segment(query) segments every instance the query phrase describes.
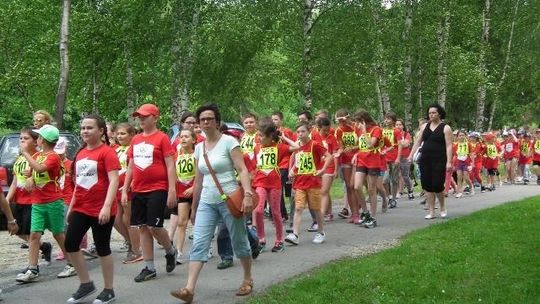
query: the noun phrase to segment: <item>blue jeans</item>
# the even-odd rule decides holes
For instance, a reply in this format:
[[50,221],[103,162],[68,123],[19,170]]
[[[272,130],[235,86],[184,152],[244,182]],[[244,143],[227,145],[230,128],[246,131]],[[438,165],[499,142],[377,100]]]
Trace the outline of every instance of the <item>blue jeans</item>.
[[211,241],[214,235],[215,229],[218,223],[223,222],[231,235],[231,243],[237,258],[251,257],[251,252],[247,234],[245,220],[243,217],[238,219],[234,218],[230,213],[225,203],[211,204],[200,202],[197,211],[193,235],[193,243],[190,255],[190,261],[196,261],[207,262],[208,258],[208,253]]
[[[233,260],[233,249],[229,232],[225,224],[221,223],[219,229],[217,240],[217,247],[218,253],[222,260]],[[259,244],[259,241],[257,237],[256,231],[250,229],[246,225],[246,229],[249,243],[252,251],[256,250]]]

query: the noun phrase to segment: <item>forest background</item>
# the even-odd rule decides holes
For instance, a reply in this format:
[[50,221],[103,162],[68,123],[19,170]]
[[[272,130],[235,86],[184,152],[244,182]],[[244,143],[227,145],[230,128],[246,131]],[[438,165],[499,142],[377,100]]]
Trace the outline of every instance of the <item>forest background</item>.
[[325,109],[332,113],[343,106],[352,112],[360,108],[368,109],[376,118],[391,110],[405,119],[408,125],[415,125],[418,118],[424,116],[427,104],[438,102],[446,107],[449,121],[453,126],[481,130],[523,125],[538,125],[540,114],[540,0],[461,1],[457,0],[203,0],[56,0],[4,0],[0,5],[0,131],[15,130],[30,123],[33,110],[44,109],[54,113],[60,127],[75,131],[82,114],[95,112],[114,122],[126,121],[133,110],[142,103],[155,102],[162,108],[161,127],[166,128],[179,119],[182,113],[208,101],[218,102],[226,120],[238,121],[241,114],[251,110],[263,116],[281,109],[289,126],[294,123],[296,112],[301,109]]

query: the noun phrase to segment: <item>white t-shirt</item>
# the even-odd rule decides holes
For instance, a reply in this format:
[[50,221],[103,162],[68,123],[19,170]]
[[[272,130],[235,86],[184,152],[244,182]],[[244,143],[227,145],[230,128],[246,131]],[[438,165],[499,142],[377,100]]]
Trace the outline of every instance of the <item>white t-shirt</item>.
[[[213,149],[207,150],[209,161],[225,193],[230,194],[239,187],[236,177],[236,172],[234,168],[234,164],[231,156],[231,152],[234,148],[239,147],[238,141],[233,137],[223,134]],[[207,167],[203,154],[203,142],[196,145],[194,154],[198,164],[198,168],[203,175],[203,186],[200,199],[200,202],[214,204],[222,202],[221,196]]]

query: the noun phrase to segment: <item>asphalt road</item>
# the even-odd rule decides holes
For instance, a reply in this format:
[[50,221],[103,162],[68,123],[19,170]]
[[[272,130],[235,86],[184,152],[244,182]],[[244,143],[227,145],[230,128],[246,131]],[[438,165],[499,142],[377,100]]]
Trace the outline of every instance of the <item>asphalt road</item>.
[[[331,261],[348,256],[356,256],[382,249],[397,243],[400,237],[411,231],[466,215],[478,210],[487,208],[523,198],[540,195],[540,187],[536,185],[514,185],[500,187],[495,191],[457,199],[451,197],[448,202],[449,219],[425,220],[423,207],[419,205],[420,199],[410,201],[405,198],[398,200],[398,207],[378,216],[378,227],[371,230],[349,224],[344,220],[336,219],[325,227],[327,236],[325,244],[317,245],[311,243],[313,233],[305,232],[300,233],[300,245],[295,247],[287,246],[285,251],[281,253],[264,252],[254,261],[253,270],[255,285],[254,292],[262,292],[271,285],[306,272]],[[120,263],[125,253],[115,253],[115,290],[117,298],[116,303],[179,303],[169,295],[169,291],[184,285],[187,277],[187,264],[178,266],[171,274],[166,274],[164,254],[162,250],[156,248],[156,262],[158,277],[148,282],[136,283],[132,280],[143,267],[142,263],[127,265]],[[56,280],[55,275],[63,268],[64,263],[54,261],[51,265],[41,268],[41,278],[39,282],[17,286],[14,271],[0,272],[0,285],[4,290],[4,299],[2,303],[64,303],[77,288],[79,283],[77,277]],[[217,270],[216,266],[220,259],[216,256],[208,262],[203,269],[197,285],[195,303],[237,303],[245,300],[234,295],[242,280],[240,263],[235,259],[234,267],[224,270]],[[95,281],[98,292],[103,288],[99,264],[94,260],[89,262],[91,269],[91,277]],[[274,236],[272,223],[266,220],[267,244],[273,244]],[[302,224],[306,229],[309,223],[307,210]],[[334,212],[340,211],[341,201],[335,203]]]

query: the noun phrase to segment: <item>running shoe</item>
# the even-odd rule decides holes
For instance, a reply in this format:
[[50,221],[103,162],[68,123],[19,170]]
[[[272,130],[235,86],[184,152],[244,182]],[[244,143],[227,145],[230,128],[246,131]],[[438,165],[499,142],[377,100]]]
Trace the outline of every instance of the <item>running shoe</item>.
[[318,224],[315,222],[313,222],[309,228],[306,230],[309,232],[314,232],[318,231]]
[[343,208],[338,214],[339,217],[343,219],[347,219],[349,216],[349,210],[345,208]]
[[397,201],[394,199],[390,199],[388,203],[389,207],[390,208],[392,209],[397,207]]
[[441,218],[443,218],[443,219],[447,218],[448,215],[446,209],[445,211],[441,211],[440,214]]
[[314,238],[312,242],[315,244],[322,244],[325,240],[325,234],[323,233],[317,233]]
[[156,270],[149,270],[146,266],[134,279],[135,282],[141,282],[150,280],[156,278],[157,275]]
[[209,249],[207,256],[208,259],[212,259],[214,257],[213,248],[214,247],[210,246]]
[[105,304],[113,302],[115,299],[115,295],[114,290],[110,289],[103,289],[103,290],[96,298],[93,302],[93,304]]
[[254,246],[251,248],[252,254],[252,259],[257,259],[260,253],[259,248],[259,246]]
[[408,199],[410,200],[414,200],[415,198],[414,193],[413,192],[409,192],[408,195]]
[[423,218],[428,220],[432,219],[434,219],[437,217],[434,215],[428,214]]
[[260,242],[259,242],[258,246],[259,252],[260,253],[264,252],[266,249],[266,242],[264,241]]
[[293,233],[293,224],[291,223],[288,228],[285,229],[285,232],[288,233]]
[[174,250],[173,253],[168,253],[165,255],[166,263],[166,272],[169,273],[173,271],[175,269],[176,265],[177,250],[173,247]]
[[293,245],[298,245],[299,243],[299,239],[297,235],[293,233],[289,233],[286,237],[284,241]]
[[126,241],[124,241],[122,245],[119,249],[119,252],[127,252],[129,249],[130,248],[130,244]]
[[143,260],[142,254],[135,254],[134,252],[130,251],[128,251],[128,252],[125,259],[121,262],[124,264],[129,264],[139,262]]
[[481,193],[485,193],[486,191],[486,187],[482,185],[481,188]]
[[224,259],[226,260],[223,260],[217,265],[217,269],[221,269],[220,270],[229,268],[233,266],[233,260],[228,259]]
[[87,282],[89,283],[80,284],[79,288],[77,290],[73,295],[72,293],[72,297],[67,300],[67,303],[83,303],[88,302],[92,294],[96,292],[96,289],[93,282]]
[[362,212],[359,219],[356,223],[358,225],[363,225],[365,222],[369,217],[369,213],[367,212]]
[[52,251],[52,247],[51,243],[47,242],[43,242],[40,247],[40,249],[42,252],[42,257],[46,262],[50,263],[51,261]]
[[39,270],[37,269],[32,269],[28,268],[25,273],[19,273],[16,278],[16,281],[22,283],[28,283],[35,282],[39,280]]
[[375,228],[377,226],[377,222],[375,218],[370,217],[364,224],[364,227],[370,229]]
[[87,248],[85,248],[81,249],[82,254],[87,257],[93,259],[98,257],[97,251],[94,244],[92,244]]
[[359,222],[359,218],[358,214],[352,214],[349,218],[347,222],[353,224],[357,224]]
[[283,242],[276,242],[274,246],[271,251],[274,252],[283,252],[285,248]]
[[28,243],[22,243],[20,246],[21,249],[28,249],[29,247]]
[[455,198],[461,198],[463,195],[463,193],[457,193],[455,196]]
[[55,260],[60,261],[64,260],[65,258],[65,256],[63,252],[61,251],[56,255]]
[[176,259],[176,265],[180,265],[184,263],[185,263],[185,259],[184,256],[182,252],[178,252]]
[[324,217],[324,221],[327,222],[333,221],[334,216],[332,215],[334,214],[326,214]]
[[75,276],[77,273],[74,267],[74,266],[67,264],[64,268],[57,276],[57,278],[65,278],[73,276]]

